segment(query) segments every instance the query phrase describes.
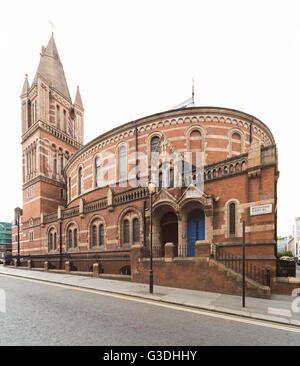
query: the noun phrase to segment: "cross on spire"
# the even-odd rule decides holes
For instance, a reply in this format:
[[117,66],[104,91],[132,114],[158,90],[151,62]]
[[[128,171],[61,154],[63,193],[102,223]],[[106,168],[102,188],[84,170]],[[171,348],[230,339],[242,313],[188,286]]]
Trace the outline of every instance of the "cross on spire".
[[52,34],[54,33],[54,29],[56,29],[56,28],[52,21],[48,21],[51,26],[51,30]]

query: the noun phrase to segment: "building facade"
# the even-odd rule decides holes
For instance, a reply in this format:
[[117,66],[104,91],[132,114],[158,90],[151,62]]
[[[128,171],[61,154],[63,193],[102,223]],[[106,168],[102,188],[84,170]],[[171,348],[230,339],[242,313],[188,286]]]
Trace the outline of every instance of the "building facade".
[[4,222],[0,222],[0,258],[3,258],[4,254],[12,251],[12,224],[10,223]]
[[[133,264],[132,248],[140,247],[146,249],[150,247],[150,215],[148,181],[154,182],[156,187],[152,200],[153,234],[152,253],[155,258],[163,258],[166,253],[166,243],[173,243],[175,258],[183,259],[195,257],[195,242],[200,241],[209,242],[234,255],[240,255],[244,221],[248,255],[258,267],[274,266],[277,251],[276,247],[278,158],[274,138],[268,127],[255,117],[241,111],[216,107],[189,107],[166,111],[129,122],[99,136],[83,145],[84,110],[79,88],[73,103],[70,96],[62,64],[52,35],[46,48],[42,48],[40,64],[31,86],[26,76],[21,96],[22,116],[23,186],[23,213],[20,238],[20,255],[81,254],[94,253],[104,256],[131,255],[127,268]],[[122,268],[115,263],[103,271],[122,272]],[[144,281],[136,273],[143,270],[134,265],[133,279]],[[13,241],[13,254],[17,254],[16,240]]]
[[290,249],[293,253],[294,256],[300,258],[300,217],[295,217],[294,219],[292,231],[292,235],[293,239],[290,244]]

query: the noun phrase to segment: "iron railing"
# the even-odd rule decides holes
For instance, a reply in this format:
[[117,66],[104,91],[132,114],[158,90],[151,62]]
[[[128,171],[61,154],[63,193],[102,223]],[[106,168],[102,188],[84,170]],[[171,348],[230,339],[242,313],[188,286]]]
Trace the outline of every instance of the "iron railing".
[[[271,282],[271,269],[267,267],[263,267],[253,263],[253,260],[245,258],[245,275],[247,278],[257,282],[265,286],[269,286],[270,288]],[[213,245],[212,255],[215,259],[223,264],[227,267],[240,274],[244,273],[243,272],[243,258],[239,256],[231,254],[226,251],[222,248],[217,245]]]
[[277,259],[276,264],[276,276],[279,277],[296,277],[296,265],[295,261],[287,260],[283,260]]

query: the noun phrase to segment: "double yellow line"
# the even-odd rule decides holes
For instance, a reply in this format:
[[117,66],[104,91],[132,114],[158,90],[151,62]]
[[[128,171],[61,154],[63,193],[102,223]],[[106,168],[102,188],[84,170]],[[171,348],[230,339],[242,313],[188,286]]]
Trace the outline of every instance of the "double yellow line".
[[168,303],[164,303],[158,300],[154,300],[148,299],[127,295],[113,293],[101,290],[97,290],[86,288],[81,287],[74,285],[59,284],[59,283],[45,281],[36,279],[26,278],[20,276],[0,273],[0,276],[5,277],[12,277],[15,279],[37,283],[66,289],[79,291],[87,293],[102,295],[116,298],[124,300],[137,302],[161,307],[195,314],[204,316],[237,322],[247,324],[280,330],[290,332],[296,333],[300,333],[300,327],[284,325],[270,322],[271,321],[262,321],[245,317],[234,315],[226,314],[205,310],[198,309],[182,305],[177,305]]

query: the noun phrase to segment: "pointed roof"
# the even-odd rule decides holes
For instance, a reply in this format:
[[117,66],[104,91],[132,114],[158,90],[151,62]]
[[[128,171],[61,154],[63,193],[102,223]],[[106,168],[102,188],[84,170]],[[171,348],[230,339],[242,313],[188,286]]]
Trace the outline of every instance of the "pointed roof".
[[26,74],[25,78],[21,94],[21,96],[28,94],[29,89],[30,89],[28,80],[28,76],[26,73],[25,76]]
[[54,38],[52,33],[51,37],[48,44],[46,48],[42,47],[40,62],[39,66],[36,73],[33,83],[34,84],[36,83],[39,76],[48,81],[50,85],[63,95],[65,97],[71,101],[71,99],[69,91],[62,64],[59,56]]
[[82,110],[84,109],[83,106],[81,95],[79,90],[79,86],[77,86],[77,89],[75,99],[74,105],[75,105],[79,106]]

